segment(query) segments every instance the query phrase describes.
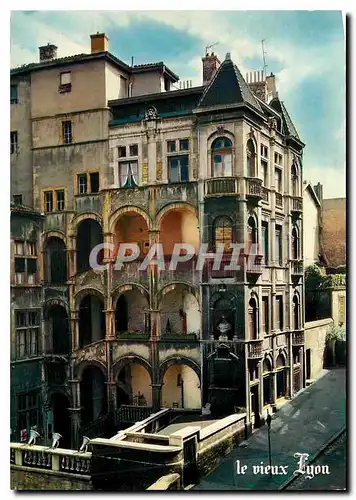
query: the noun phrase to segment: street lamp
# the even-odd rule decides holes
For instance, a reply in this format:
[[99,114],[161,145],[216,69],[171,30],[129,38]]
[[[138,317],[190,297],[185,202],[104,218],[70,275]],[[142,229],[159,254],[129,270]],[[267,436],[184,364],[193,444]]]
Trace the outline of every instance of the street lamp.
[[271,477],[272,475],[272,471],[271,452],[271,448],[270,433],[270,429],[272,418],[269,412],[268,412],[266,420],[267,425],[268,429],[268,442],[269,460],[269,464],[270,468],[269,473]]

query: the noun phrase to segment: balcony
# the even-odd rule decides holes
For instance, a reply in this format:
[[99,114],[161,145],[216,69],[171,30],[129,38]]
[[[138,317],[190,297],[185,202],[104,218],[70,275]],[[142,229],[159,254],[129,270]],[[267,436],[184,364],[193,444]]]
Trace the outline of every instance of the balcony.
[[262,201],[266,203],[269,203],[269,190],[266,188],[262,186],[261,189],[261,193]]
[[294,331],[292,335],[292,345],[295,346],[302,346],[305,344],[305,340],[304,331]]
[[259,359],[263,357],[263,340],[261,339],[257,339],[255,340],[250,340],[248,343],[248,358],[251,359]]
[[172,255],[164,255],[165,265],[165,270],[158,270],[158,285],[160,289],[166,285],[175,282],[183,282],[198,287],[200,282],[200,271],[196,270],[197,259],[195,255],[189,260],[185,262],[178,262],[175,269],[169,270]]
[[132,283],[139,284],[148,288],[149,278],[148,269],[141,269],[142,260],[135,260],[135,261],[123,263],[122,267],[119,271],[114,269],[113,274],[113,280],[112,284],[113,288],[126,283]]
[[257,202],[262,199],[262,191],[263,189],[262,184],[263,180],[256,178],[250,178],[248,179],[247,180],[247,192],[246,194],[247,198],[253,201]]
[[303,207],[303,201],[302,197],[292,197],[291,200],[291,213],[294,215],[298,216],[302,213]]
[[292,280],[297,282],[302,278],[304,274],[303,261],[298,259],[292,259],[291,262],[291,274]]
[[238,185],[238,179],[234,178],[215,178],[206,181],[205,186],[205,197],[224,196],[228,196],[235,195],[239,194]]
[[281,194],[277,192],[276,193],[276,198],[275,196],[276,203],[276,207],[282,208],[283,210],[283,198],[282,194]]
[[257,280],[262,273],[263,264],[262,263],[263,255],[258,254],[256,255],[245,255],[246,263],[245,267],[248,281],[249,280]]

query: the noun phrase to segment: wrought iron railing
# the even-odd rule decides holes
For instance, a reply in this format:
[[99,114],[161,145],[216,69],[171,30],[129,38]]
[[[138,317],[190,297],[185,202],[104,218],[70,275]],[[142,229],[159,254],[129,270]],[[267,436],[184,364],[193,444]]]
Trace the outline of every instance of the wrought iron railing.
[[251,196],[263,197],[262,196],[262,180],[260,179],[248,179],[248,189],[247,194]]
[[263,354],[263,340],[253,340],[249,341],[248,346],[248,357],[254,359],[261,358]]
[[291,271],[293,275],[303,275],[304,270],[303,269],[303,261],[301,260],[295,259],[291,261]]
[[261,188],[261,196],[263,201],[268,202],[269,200],[269,190],[263,186]]
[[152,414],[152,407],[148,406],[124,405],[122,405],[114,411],[114,418],[115,424],[129,423],[133,423],[138,422],[147,418]]
[[305,341],[304,331],[296,331],[294,332],[293,333],[292,340],[292,344],[295,346],[300,346],[304,345]]
[[292,200],[292,210],[295,211],[302,211],[303,207],[303,201],[301,197],[293,197]]

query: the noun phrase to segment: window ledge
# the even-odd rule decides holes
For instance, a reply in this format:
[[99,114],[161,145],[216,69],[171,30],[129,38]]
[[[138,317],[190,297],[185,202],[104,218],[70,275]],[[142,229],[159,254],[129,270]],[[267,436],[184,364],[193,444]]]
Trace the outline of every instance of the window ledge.
[[60,84],[58,88],[58,92],[61,93],[66,93],[71,92],[71,90],[72,86],[70,82],[69,84]]

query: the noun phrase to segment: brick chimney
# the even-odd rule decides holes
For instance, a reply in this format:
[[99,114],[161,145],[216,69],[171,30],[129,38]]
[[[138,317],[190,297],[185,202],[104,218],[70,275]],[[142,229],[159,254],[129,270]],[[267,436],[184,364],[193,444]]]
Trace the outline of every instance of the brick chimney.
[[106,34],[97,32],[97,34],[90,35],[91,41],[91,53],[101,52],[108,51],[108,40],[109,40]]
[[213,51],[210,56],[208,52],[205,57],[202,58],[203,66],[203,84],[204,86],[208,85],[214,76],[216,72],[220,65],[220,62],[217,56],[216,56]]
[[48,43],[47,45],[39,47],[39,58],[40,62],[49,61],[57,58],[57,51],[58,47],[52,44]]
[[253,93],[260,99],[264,102],[267,102],[267,84],[264,78],[263,71],[255,71],[246,74],[246,82]]

